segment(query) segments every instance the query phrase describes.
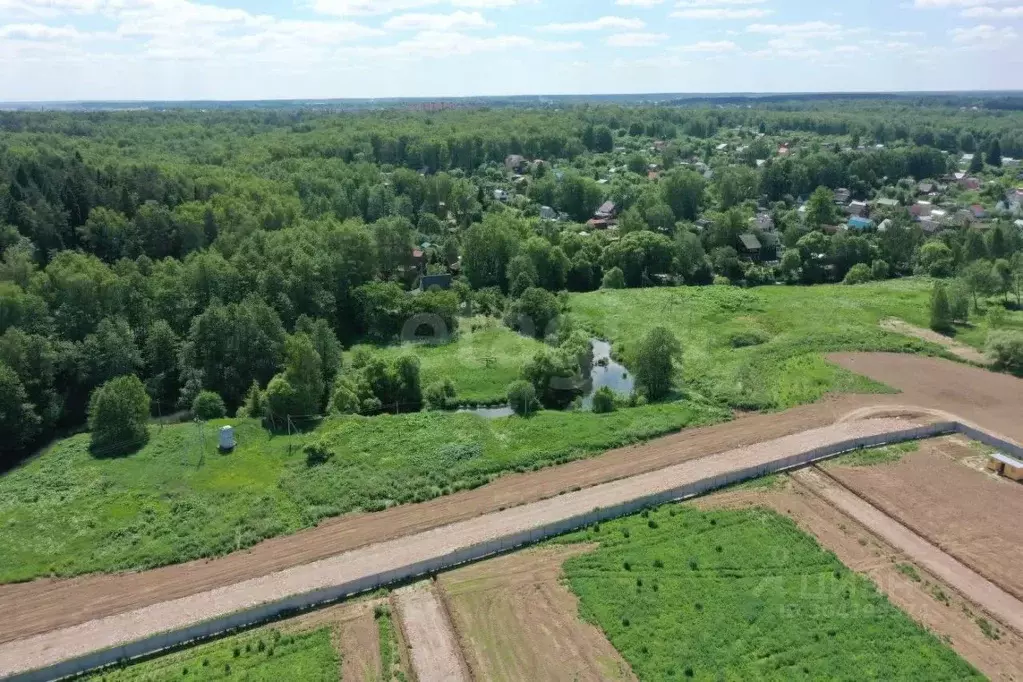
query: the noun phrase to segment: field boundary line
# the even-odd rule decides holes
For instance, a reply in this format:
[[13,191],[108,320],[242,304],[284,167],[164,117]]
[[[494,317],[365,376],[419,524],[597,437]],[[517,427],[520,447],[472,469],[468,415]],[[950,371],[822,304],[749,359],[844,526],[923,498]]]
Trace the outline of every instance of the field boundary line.
[[447,592],[436,576],[431,584],[441,606],[441,610],[448,622],[451,630],[454,635],[460,661],[469,681],[473,682],[485,679],[473,669],[470,663],[470,658],[466,653],[467,639],[455,620]]
[[[8,667],[2,672],[15,682],[48,682],[211,638],[334,603],[368,591],[425,576],[515,550],[578,529],[668,503],[681,501],[760,476],[791,470],[855,450],[955,433],[965,427],[952,421],[902,427],[900,420],[888,420],[887,424],[876,423],[874,435],[843,436],[838,424],[763,442],[748,447],[761,448],[759,463],[744,466],[741,460],[703,473],[703,478],[679,479],[674,487],[647,494],[622,488],[617,500],[608,506],[596,506],[585,512],[574,511],[568,501],[565,517],[552,513],[538,525],[524,524],[510,527],[504,534],[436,554],[422,553],[418,562],[384,568],[306,592],[295,592],[240,610],[211,616],[207,620],[186,622],[187,615],[180,618],[181,625],[135,639],[121,639],[114,623],[141,620],[171,608],[178,599],[0,646],[0,664]],[[831,429],[835,439],[823,446],[801,450],[791,456],[769,459],[771,443]],[[54,645],[53,641],[80,642],[87,627],[96,627],[100,642],[80,644],[69,652]],[[1010,444],[970,427],[969,432],[983,434],[983,440],[1005,446]],[[584,496],[577,498],[576,509],[589,504]],[[415,535],[396,540],[407,545]],[[242,590],[243,582],[224,589]],[[481,517],[475,517],[464,524],[480,523]],[[442,528],[419,534],[440,533]],[[562,497],[568,500],[579,491]]]
[[[864,528],[870,536],[879,539],[885,544],[897,550],[963,599],[1004,627],[1023,637],[1023,627],[1019,627],[992,612],[990,608],[983,606],[976,597],[967,593],[926,563],[924,559],[914,556],[909,549],[899,545],[896,541],[888,538],[862,520],[857,518],[827,497],[823,490],[800,478],[792,477],[801,485],[817,497]],[[956,558],[913,530],[828,475],[821,472],[819,467],[813,466],[805,468],[806,473],[819,476],[841,493],[846,493],[868,507],[872,511],[882,516],[940,554],[957,564],[1005,595],[1015,600],[1015,596],[1004,590],[998,585]]]
[[935,547],[1009,594],[1019,600],[1023,601],[1023,595],[1013,588],[1003,584],[996,578],[989,575],[970,560],[960,556],[954,551],[949,549],[942,543],[934,538],[898,513],[891,513],[881,504],[868,494],[852,488],[830,474],[815,463],[812,468],[828,480],[832,484],[855,496],[905,527]]

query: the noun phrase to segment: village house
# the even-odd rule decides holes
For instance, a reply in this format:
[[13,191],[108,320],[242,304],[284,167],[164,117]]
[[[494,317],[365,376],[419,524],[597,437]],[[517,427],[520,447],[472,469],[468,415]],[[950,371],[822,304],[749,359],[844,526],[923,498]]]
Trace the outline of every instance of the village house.
[[927,217],[931,215],[933,209],[933,205],[930,201],[918,200],[910,209],[910,213],[917,218]]
[[875,206],[886,209],[894,209],[899,207],[899,201],[895,199],[885,198],[880,198],[873,202]]
[[851,191],[845,188],[839,188],[834,191],[834,199],[835,203],[845,206],[849,202],[851,197]]
[[852,201],[846,208],[847,214],[854,216],[862,217],[866,215],[868,210],[868,206],[866,202],[860,201]]
[[974,177],[965,177],[958,181],[961,187],[968,190],[979,190],[981,186],[981,181]]
[[515,173],[521,173],[525,170],[526,162],[525,158],[521,155],[513,154],[506,157],[505,162],[506,169]]
[[496,201],[505,202],[509,201],[509,193],[502,189],[495,189],[493,192],[493,196]]
[[846,228],[858,230],[864,230],[872,228],[874,224],[870,219],[864,217],[854,216],[849,219]]
[[757,228],[764,232],[769,232],[774,231],[775,227],[774,221],[770,214],[765,212],[759,212],[753,219],[754,222]]
[[762,245],[755,235],[751,233],[746,233],[739,236],[740,248],[739,250],[741,255],[755,262],[759,262],[761,258],[761,253]]
[[559,217],[557,212],[552,208],[548,206],[541,206],[539,215],[542,220],[549,221],[557,221]]
[[617,214],[616,204],[612,201],[607,201],[600,206],[594,214],[594,218],[598,220],[611,220],[615,218]]
[[926,195],[931,193],[935,191],[935,185],[931,182],[924,181],[917,184],[917,189],[918,193]]

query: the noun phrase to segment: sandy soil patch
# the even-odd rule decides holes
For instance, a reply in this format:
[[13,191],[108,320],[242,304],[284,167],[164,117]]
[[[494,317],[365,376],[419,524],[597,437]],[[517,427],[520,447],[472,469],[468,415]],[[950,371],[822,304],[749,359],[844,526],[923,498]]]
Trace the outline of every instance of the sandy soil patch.
[[392,601],[396,607],[401,629],[408,647],[413,668],[418,682],[470,682],[456,637],[443,604],[430,582],[421,582],[398,590],[393,594]]
[[480,563],[441,575],[438,581],[446,598],[466,657],[475,679],[502,682],[529,680],[594,682],[612,680],[636,680],[628,665],[598,628],[578,618],[578,600],[560,580],[563,561],[593,548],[589,544],[526,550]]
[[881,321],[880,326],[884,329],[939,345],[958,357],[967,361],[987,366],[991,362],[983,353],[976,349],[932,330],[916,326],[896,318],[889,318]]
[[867,467],[832,467],[827,470],[830,475],[872,504],[1018,598],[1023,599],[1023,523],[1023,488],[1017,483],[987,475],[965,464],[962,460],[973,460],[977,451],[957,440],[939,439],[921,443],[919,451],[907,454],[897,462]]
[[[766,490],[737,490],[718,493],[690,502],[702,508],[734,507],[765,507],[790,517],[804,530],[814,536],[822,546],[834,552],[843,563],[853,570],[867,575],[892,602],[934,633],[992,680],[1023,680],[1023,638],[1005,629],[997,641],[985,636],[976,620],[984,615],[979,609],[912,560],[905,553],[882,540],[854,520],[789,478],[784,476],[781,488]],[[936,594],[945,594],[947,601],[937,599]]]

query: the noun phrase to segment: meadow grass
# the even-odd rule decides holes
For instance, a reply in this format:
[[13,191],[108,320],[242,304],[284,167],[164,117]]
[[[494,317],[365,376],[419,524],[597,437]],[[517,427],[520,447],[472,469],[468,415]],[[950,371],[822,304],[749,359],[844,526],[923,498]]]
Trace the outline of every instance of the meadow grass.
[[377,607],[374,615],[377,623],[382,677],[383,682],[406,682],[407,678],[401,667],[401,663],[396,628],[390,608],[386,606]]
[[312,682],[338,681],[340,672],[340,661],[332,642],[329,627],[314,631],[296,634],[283,634],[275,630],[263,629],[222,639],[126,666],[97,672],[84,678],[92,682],[150,682],[176,680],[245,680],[249,682],[282,682],[288,680],[300,680]]
[[516,333],[493,318],[478,317],[460,321],[458,333],[451,342],[442,345],[412,344],[385,347],[361,346],[388,359],[393,359],[402,353],[409,352],[417,356],[421,364],[421,383],[424,388],[437,381],[449,378],[454,384],[457,392],[456,399],[460,404],[492,404],[505,402],[508,384],[520,379],[521,366],[543,346],[540,341]]
[[[0,583],[51,575],[63,577],[97,571],[137,570],[232,552],[268,538],[312,526],[325,517],[428,499],[462,489],[480,487],[502,472],[527,470],[578,459],[685,428],[727,420],[729,413],[717,408],[682,402],[642,406],[609,414],[541,412],[527,419],[515,417],[490,421],[471,414],[431,412],[373,417],[341,417],[325,421],[313,433],[273,436],[253,420],[214,421],[205,427],[205,452],[195,423],[153,428],[150,442],[138,452],[122,458],[96,459],[88,452],[88,433],[63,440],[0,479]],[[215,429],[226,423],[235,424],[238,447],[229,455],[216,450]],[[321,441],[333,455],[326,464],[309,468],[302,446]]]
[[856,450],[828,460],[822,465],[826,468],[842,466],[849,467],[863,467],[898,462],[905,455],[919,450],[920,443],[915,441],[887,446]]
[[580,600],[580,615],[602,629],[641,681],[680,680],[818,680],[953,680],[984,679],[969,664],[888,601],[868,579],[850,571],[787,518],[765,509],[700,511],[691,507],[670,505],[561,538],[561,542],[599,542],[596,550],[570,559],[563,565],[568,584]]
[[[908,279],[854,286],[838,285],[807,287],[772,286],[749,289],[730,287],[691,287],[633,290],[607,290],[571,296],[571,314],[585,327],[613,343],[615,353],[628,367],[634,349],[651,327],[666,326],[676,334],[684,347],[679,386],[712,400],[743,409],[782,409],[815,401],[828,392],[882,392],[890,389],[826,362],[825,353],[844,351],[882,351],[945,354],[940,347],[880,329],[879,322],[888,316],[926,327],[928,323],[931,282],[925,279]],[[735,347],[751,338],[765,341],[759,344]]]

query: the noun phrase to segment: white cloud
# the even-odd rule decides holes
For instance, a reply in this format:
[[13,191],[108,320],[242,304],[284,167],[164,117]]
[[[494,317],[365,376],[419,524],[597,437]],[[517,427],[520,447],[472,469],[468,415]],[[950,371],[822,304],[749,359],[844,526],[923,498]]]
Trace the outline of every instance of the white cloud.
[[346,56],[359,59],[372,58],[383,58],[406,59],[440,58],[490,52],[501,52],[514,49],[524,49],[551,52],[573,51],[582,48],[583,44],[579,42],[561,42],[539,41],[529,37],[514,35],[504,35],[481,37],[458,32],[423,31],[410,38],[391,45],[369,46],[354,46],[342,48],[336,53],[340,56]]
[[406,31],[446,31],[494,27],[492,22],[488,21],[478,12],[457,11],[451,14],[435,14],[413,13],[395,16],[385,22],[383,26],[385,30]]
[[621,6],[627,6],[647,8],[663,4],[664,0],[616,0],[615,4]]
[[39,24],[9,24],[0,27],[0,39],[7,40],[47,41],[60,40],[72,40],[84,37],[74,26],[66,26],[58,27]]
[[687,53],[718,53],[735,52],[739,50],[739,46],[735,42],[729,41],[701,41],[692,44],[677,46],[670,48],[671,51]]
[[1016,18],[1023,17],[1023,6],[1001,7],[980,6],[966,9],[961,13],[961,16],[972,18]]
[[920,9],[947,8],[958,8],[1007,3],[1015,0],[914,0],[914,7]]
[[989,25],[979,25],[974,27],[954,29],[948,32],[954,43],[967,47],[983,49],[996,49],[1014,44],[1019,37],[1014,28],[1008,26],[999,28]]
[[773,10],[760,8],[743,8],[714,7],[710,8],[681,9],[670,13],[670,17],[675,18],[705,20],[748,19],[762,18],[773,14]]
[[[442,4],[444,0],[312,0],[312,9],[318,13],[342,17],[351,16],[383,15],[401,11],[415,10]],[[510,7],[520,4],[532,3],[537,0],[445,0],[453,7],[469,9],[489,9]]]
[[804,39],[820,37],[833,37],[841,33],[849,33],[848,29],[844,29],[842,25],[818,21],[789,24],[750,24],[745,30],[750,33],[783,35],[790,36],[798,36]]
[[637,30],[645,27],[645,22],[639,19],[613,16],[605,16],[592,21],[568,23],[551,24],[540,26],[538,30],[549,32],[573,32],[611,30]]
[[768,0],[679,0],[674,7],[681,8],[717,7],[728,6],[743,6],[765,4]]
[[659,45],[669,38],[668,34],[658,33],[652,33],[634,32],[611,35],[605,41],[607,45],[615,47],[647,47]]

